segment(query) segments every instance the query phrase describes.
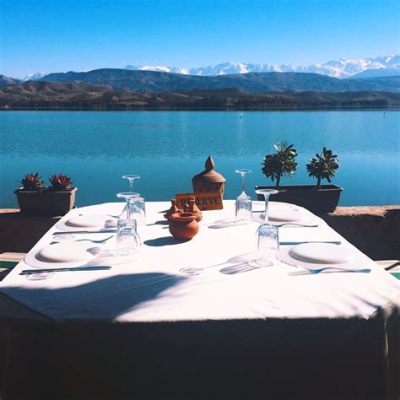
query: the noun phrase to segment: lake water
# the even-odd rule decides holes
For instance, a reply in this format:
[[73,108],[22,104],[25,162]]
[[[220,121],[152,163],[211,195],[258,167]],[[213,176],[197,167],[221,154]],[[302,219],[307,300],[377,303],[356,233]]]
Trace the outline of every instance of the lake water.
[[72,177],[74,185],[78,186],[77,206],[116,200],[115,193],[128,189],[127,181],[121,179],[121,174],[134,173],[143,176],[134,187],[148,200],[168,200],[178,193],[192,191],[191,180],[193,175],[204,169],[204,163],[208,155],[214,156],[216,170],[226,177],[226,198],[234,198],[240,191],[240,177],[234,173],[234,168],[251,168],[253,172],[248,179],[248,193],[253,192],[254,185],[270,183],[261,173],[261,163],[265,154],[273,151],[273,144],[281,140],[293,143],[298,151],[298,169],[294,177],[283,179],[282,184],[313,184],[314,180],[307,176],[305,165],[309,158],[326,146],[338,154],[340,165],[333,183],[344,187],[340,205],[371,205],[400,204],[400,111],[356,111],[246,112],[179,112],[84,112],[8,111],[0,113],[0,207],[16,207],[15,191],[23,174],[38,171],[48,184],[49,175],[61,172]]

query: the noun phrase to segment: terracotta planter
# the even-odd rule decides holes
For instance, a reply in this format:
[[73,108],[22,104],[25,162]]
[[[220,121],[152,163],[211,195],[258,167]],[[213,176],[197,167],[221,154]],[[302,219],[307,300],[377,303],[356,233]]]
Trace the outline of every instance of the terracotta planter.
[[169,230],[172,235],[177,238],[183,240],[189,240],[197,234],[199,230],[199,225],[197,221],[196,222],[197,215],[193,213],[187,212],[181,212],[173,214],[169,217]]
[[24,214],[49,215],[63,215],[65,214],[74,207],[77,188],[73,188],[69,190],[59,191],[48,190],[42,191],[27,191],[19,189],[15,191],[20,209]]
[[[338,205],[340,194],[343,189],[335,185],[321,185],[321,189],[317,189],[315,185],[301,185],[297,186],[282,186],[278,187],[279,193],[270,196],[270,201],[276,201],[292,203],[305,208],[315,213],[322,213],[333,212]],[[256,186],[256,189],[269,188],[275,189],[275,186]],[[264,200],[263,195],[257,195],[257,200]]]

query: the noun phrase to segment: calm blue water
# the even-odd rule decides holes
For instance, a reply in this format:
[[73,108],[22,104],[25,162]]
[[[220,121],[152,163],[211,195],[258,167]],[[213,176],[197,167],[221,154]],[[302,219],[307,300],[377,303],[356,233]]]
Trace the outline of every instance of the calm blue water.
[[313,180],[307,176],[305,165],[309,158],[326,146],[338,154],[341,165],[333,182],[345,188],[341,198],[341,205],[369,205],[400,204],[400,111],[365,111],[245,112],[242,118],[239,112],[82,112],[10,111],[0,113],[0,207],[15,207],[17,203],[13,192],[19,185],[19,181],[25,173],[38,171],[46,180],[52,174],[61,172],[71,176],[78,189],[77,205],[117,200],[114,194],[127,189],[127,182],[121,179],[123,173],[136,173],[143,177],[134,187],[149,200],[167,200],[180,192],[191,192],[191,177],[203,169],[205,160],[210,153],[214,157],[216,169],[226,177],[226,198],[233,198],[239,193],[240,179],[234,172],[234,168],[251,168],[253,172],[248,179],[248,193],[257,184],[269,183],[261,172],[261,163],[265,154],[272,151],[273,144],[283,139],[295,144],[298,150],[298,170],[293,178],[284,178],[282,184],[313,184]]

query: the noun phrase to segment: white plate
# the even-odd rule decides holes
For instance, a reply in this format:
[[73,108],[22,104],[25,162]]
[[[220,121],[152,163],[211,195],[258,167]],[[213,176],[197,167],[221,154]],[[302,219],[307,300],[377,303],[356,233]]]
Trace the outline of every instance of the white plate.
[[[45,247],[30,252],[25,256],[24,261],[27,265],[36,268],[43,268],[47,269],[64,267],[95,266],[111,266],[121,264],[130,263],[136,261],[138,257],[138,252],[131,254],[116,253],[116,251],[108,248],[104,245],[87,242],[76,242],[68,241],[45,246]],[[67,254],[72,252],[72,255]]]
[[327,243],[304,243],[292,247],[282,246],[281,249],[281,255],[282,261],[294,266],[304,267],[309,270],[315,269],[319,269],[324,266],[335,267],[344,267],[348,266],[352,268],[357,264],[356,261],[357,254],[349,248],[340,244],[339,245]]
[[88,214],[84,215],[78,215],[72,216],[68,219],[64,221],[60,221],[54,226],[59,230],[65,231],[88,230],[97,230],[115,228],[116,226],[117,220],[111,216],[105,215]]
[[[290,226],[290,224],[296,225],[318,225],[318,221],[312,214],[308,214],[306,211],[299,209],[274,209],[276,210],[270,208],[268,212],[268,222],[272,225],[278,225],[278,226],[282,224]],[[264,223],[264,212],[253,212],[253,218],[256,222],[260,223]]]
[[277,210],[271,209],[269,209],[268,214],[269,220],[272,222],[294,222],[298,223],[302,222],[307,219],[310,217],[299,210],[293,209],[283,210],[275,209]]
[[32,252],[30,252],[25,256],[24,261],[27,265],[38,268],[52,268],[82,266],[95,259],[101,252],[104,247],[103,246],[88,242],[76,242],[68,241],[65,242],[48,245],[42,248]]

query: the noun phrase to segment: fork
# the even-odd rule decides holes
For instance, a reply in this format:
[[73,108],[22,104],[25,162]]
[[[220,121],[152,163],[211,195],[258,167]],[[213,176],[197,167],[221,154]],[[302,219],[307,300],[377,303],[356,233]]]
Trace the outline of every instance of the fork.
[[350,269],[352,268],[345,268],[329,266],[325,266],[327,267],[321,267],[317,268],[309,269],[305,267],[299,267],[303,269],[304,270],[289,273],[289,275],[300,275],[317,274],[326,270],[329,270],[333,272],[352,272],[367,273],[371,271],[371,269],[366,267],[364,268]]
[[[113,235],[112,235],[108,237],[103,239],[98,240],[94,240],[86,238],[85,238],[74,240],[74,242],[87,241],[91,241],[89,242],[99,244],[104,243],[113,237]],[[52,244],[56,243],[60,243],[61,242],[55,241],[54,241],[50,243]]]
[[287,225],[290,226],[308,227],[318,227],[318,224],[304,224],[293,222],[287,222],[283,223],[279,223],[277,224],[273,223],[274,226],[278,227],[282,227]]

